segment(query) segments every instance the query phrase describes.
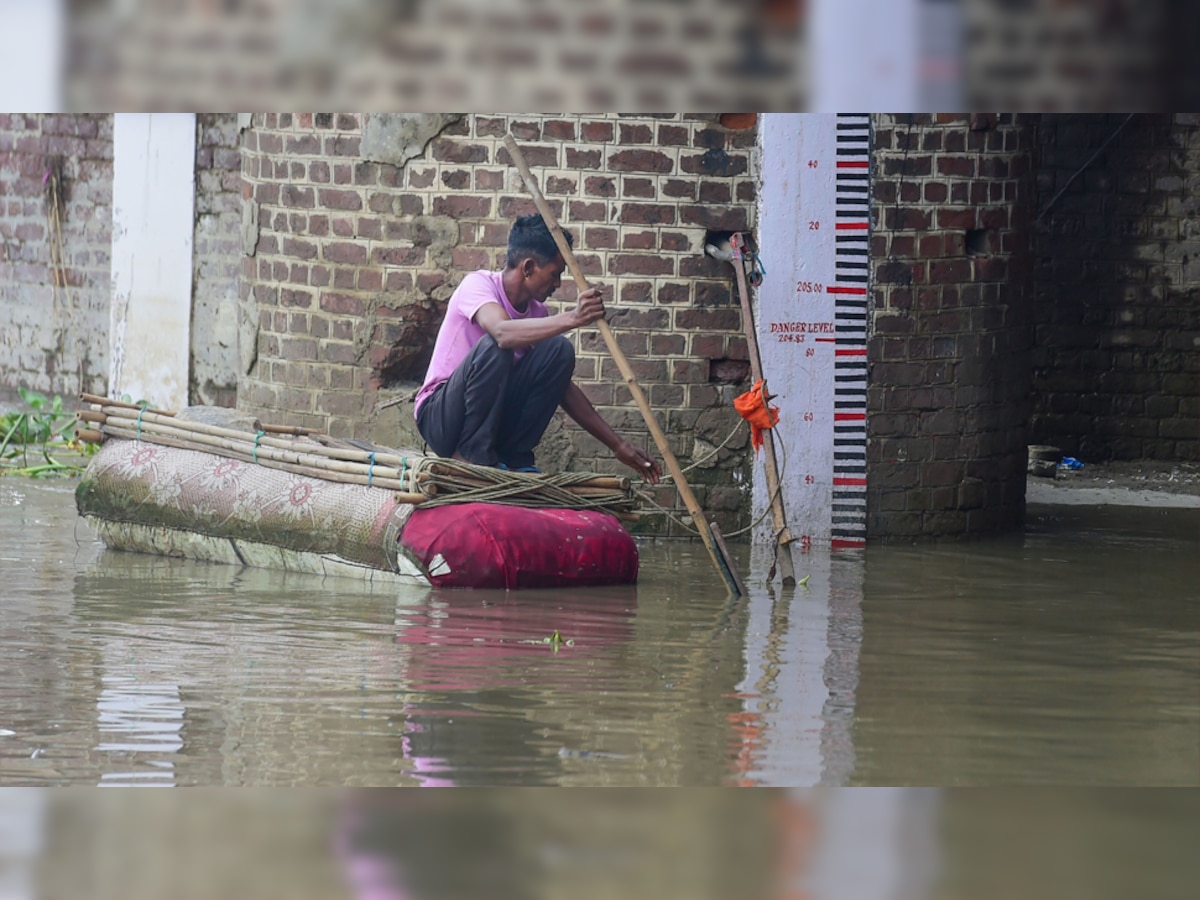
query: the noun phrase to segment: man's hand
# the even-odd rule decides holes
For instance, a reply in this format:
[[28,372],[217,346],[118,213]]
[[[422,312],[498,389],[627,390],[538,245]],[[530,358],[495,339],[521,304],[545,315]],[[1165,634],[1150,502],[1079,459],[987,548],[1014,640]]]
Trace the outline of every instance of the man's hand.
[[576,305],[573,314],[578,323],[576,327],[582,327],[591,324],[605,317],[605,309],[600,287],[592,287],[578,296]]
[[661,469],[658,463],[643,450],[626,441],[622,441],[614,451],[616,458],[623,463],[638,472],[645,481],[652,485],[657,484],[661,476]]

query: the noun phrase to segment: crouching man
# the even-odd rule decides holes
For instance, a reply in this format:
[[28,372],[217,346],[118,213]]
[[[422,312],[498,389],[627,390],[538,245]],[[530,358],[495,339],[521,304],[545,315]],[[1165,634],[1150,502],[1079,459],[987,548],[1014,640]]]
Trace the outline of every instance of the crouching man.
[[[520,471],[536,471],[534,451],[558,406],[584,429],[612,450],[616,458],[654,485],[662,474],[658,462],[614,432],[573,381],[574,347],[562,334],[594,323],[606,314],[599,288],[580,293],[574,309],[551,316],[545,302],[560,285],[565,262],[540,214],[516,218],[510,233],[504,271],[478,270],[467,275],[452,295],[415,408],[418,430],[435,454],[476,464]],[[571,234],[564,232],[568,244],[573,244]]]

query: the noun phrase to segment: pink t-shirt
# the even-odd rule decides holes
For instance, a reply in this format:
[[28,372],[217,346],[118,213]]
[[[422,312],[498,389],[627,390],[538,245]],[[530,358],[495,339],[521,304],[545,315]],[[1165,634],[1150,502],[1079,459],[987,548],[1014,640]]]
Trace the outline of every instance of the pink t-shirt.
[[[510,319],[545,318],[549,313],[545,303],[531,299],[523,313],[516,311],[505,294],[500,271],[481,270],[467,274],[451,297],[443,323],[439,331],[424,383],[416,396],[414,414],[437,386],[448,380],[458,366],[486,332],[474,320],[475,315],[484,304],[492,302],[500,304]],[[515,357],[519,359],[524,350],[515,350]]]

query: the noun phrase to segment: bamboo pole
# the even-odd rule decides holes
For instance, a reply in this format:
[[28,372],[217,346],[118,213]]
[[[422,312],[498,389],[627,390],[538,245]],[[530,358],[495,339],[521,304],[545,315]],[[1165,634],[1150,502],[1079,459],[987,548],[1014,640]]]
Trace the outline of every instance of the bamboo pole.
[[[178,440],[190,441],[205,449],[219,449],[236,450],[249,456],[252,461],[271,460],[304,466],[313,470],[336,472],[361,475],[372,480],[382,478],[400,483],[401,470],[385,465],[372,465],[333,459],[292,449],[281,449],[262,442],[257,444],[243,433],[235,432],[239,437],[231,438],[189,429],[178,429],[157,421],[148,423],[143,422],[140,429],[142,435],[158,434]],[[105,428],[110,426],[124,429],[136,436],[139,428],[137,420],[113,415],[109,415]]]
[[[394,479],[375,477],[371,478],[369,486],[367,476],[322,470],[315,470],[311,467],[260,457],[256,463],[265,467],[329,481],[375,487],[394,491],[397,501],[417,505],[429,499],[425,494],[406,491],[404,485]],[[161,434],[142,432],[140,439],[134,430],[106,424],[105,433],[113,436],[176,448],[192,450],[197,449],[193,443]],[[207,448],[204,452],[244,462],[255,462],[251,453],[231,448]]]
[[[769,428],[764,442],[766,479],[774,532],[774,550],[783,586],[794,586],[796,582],[790,547],[792,540],[787,523],[780,489],[778,469],[774,445],[774,432]],[[755,325],[749,295],[741,248],[741,236],[735,233],[732,237],[733,251],[732,265],[735,270],[742,312],[743,330],[746,338],[753,382],[765,379],[763,375]],[[766,398],[766,384],[764,380],[762,393]]]
[[[732,561],[715,541],[708,521],[685,478],[681,468],[638,383],[636,377],[606,320],[600,318],[596,324],[611,356],[616,364],[635,401],[707,550],[715,566],[731,592],[744,596],[745,592],[736,575]],[[588,285],[581,269],[563,235],[553,212],[533,178],[523,154],[511,134],[505,134],[504,144],[521,175],[580,291],[587,291]]]

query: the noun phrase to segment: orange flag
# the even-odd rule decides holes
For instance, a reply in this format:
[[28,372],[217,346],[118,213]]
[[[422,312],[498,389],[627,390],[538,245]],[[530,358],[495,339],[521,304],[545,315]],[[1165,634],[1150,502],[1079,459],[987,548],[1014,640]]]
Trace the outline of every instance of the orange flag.
[[763,430],[771,428],[780,420],[778,407],[768,406],[765,397],[764,379],[759,379],[750,390],[734,399],[734,405],[739,414],[750,423],[752,444],[757,454],[763,443]]

